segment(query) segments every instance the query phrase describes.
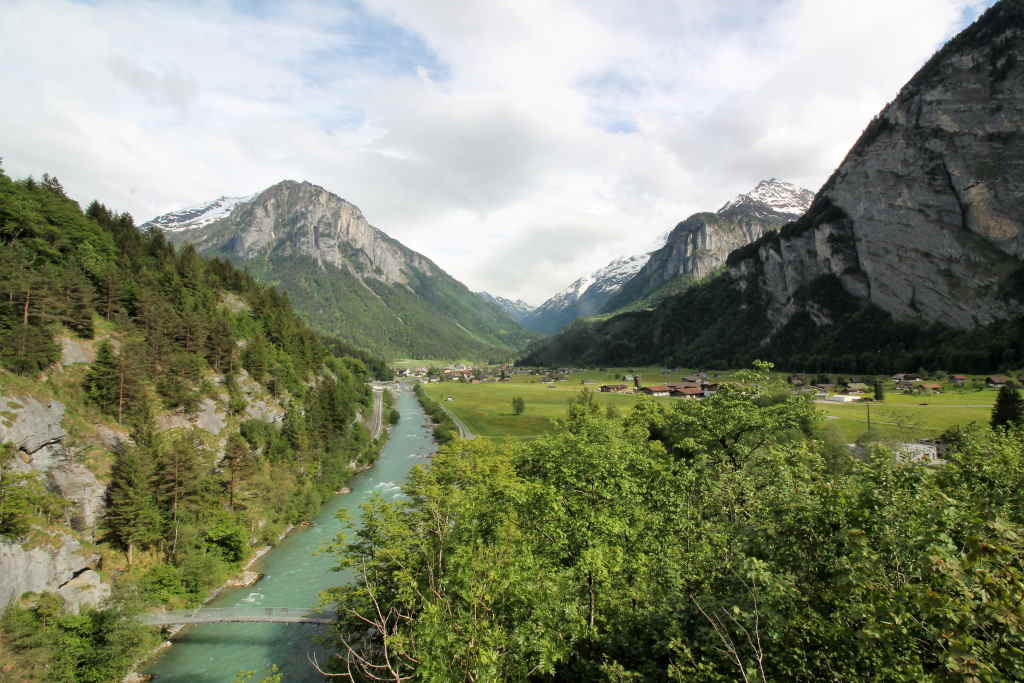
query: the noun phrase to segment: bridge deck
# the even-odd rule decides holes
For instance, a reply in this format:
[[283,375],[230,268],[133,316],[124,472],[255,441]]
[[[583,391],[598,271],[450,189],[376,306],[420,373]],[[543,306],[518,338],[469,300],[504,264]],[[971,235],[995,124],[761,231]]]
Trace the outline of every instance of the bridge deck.
[[334,612],[304,608],[277,608],[236,607],[232,608],[205,608],[171,611],[141,616],[139,620],[148,625],[160,626],[178,624],[230,623],[249,622],[298,623],[331,624],[335,622],[336,618]]

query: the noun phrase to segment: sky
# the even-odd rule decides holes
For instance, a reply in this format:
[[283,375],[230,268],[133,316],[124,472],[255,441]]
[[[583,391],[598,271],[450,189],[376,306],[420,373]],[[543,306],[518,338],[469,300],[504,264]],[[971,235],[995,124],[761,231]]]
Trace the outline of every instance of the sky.
[[935,50],[992,4],[992,0],[370,0],[217,0],[4,0],[0,8],[0,92],[4,93],[0,145],[3,169],[11,177],[54,175],[80,204],[97,198],[113,209],[131,212],[138,222],[218,197],[251,195],[283,179],[309,180],[358,205],[372,224],[430,258],[470,288],[538,304],[571,282],[616,257],[642,252],[692,212],[715,209],[764,178],[779,177],[817,191],[865,127]]

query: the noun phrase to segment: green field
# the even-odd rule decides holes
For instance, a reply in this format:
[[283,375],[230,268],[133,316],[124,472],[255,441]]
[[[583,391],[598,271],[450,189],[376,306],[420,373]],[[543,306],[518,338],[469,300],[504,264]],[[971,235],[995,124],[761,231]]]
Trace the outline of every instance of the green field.
[[[492,438],[532,438],[551,430],[553,419],[565,416],[569,400],[585,387],[595,391],[600,384],[622,383],[621,377],[630,370],[585,370],[569,375],[569,380],[547,384],[536,376],[515,376],[511,382],[471,384],[448,382],[427,385],[427,391],[436,400],[457,415],[475,434]],[[870,404],[872,431],[882,438],[910,440],[937,436],[950,427],[975,421],[988,423],[997,390],[958,391],[926,396],[903,395],[888,386],[885,402]],[[824,417],[823,424],[835,431],[847,442],[854,442],[868,430],[868,408],[865,403],[845,404],[821,401],[815,404]],[[613,405],[622,413],[628,412],[640,396],[596,393],[595,398],[602,406]],[[687,371],[681,370],[665,376],[659,368],[637,368],[643,384],[648,385],[679,380]],[[513,415],[512,398],[516,396],[524,398],[526,409],[522,415]],[[671,403],[686,399],[660,398],[655,400]]]

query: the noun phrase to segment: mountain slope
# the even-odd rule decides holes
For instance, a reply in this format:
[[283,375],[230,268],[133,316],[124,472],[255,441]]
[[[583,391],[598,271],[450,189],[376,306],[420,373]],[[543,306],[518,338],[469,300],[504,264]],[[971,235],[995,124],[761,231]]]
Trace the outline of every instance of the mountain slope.
[[534,307],[522,300],[511,300],[504,297],[493,295],[485,291],[476,292],[476,294],[485,300],[500,307],[506,313],[519,323],[534,310]]
[[504,358],[529,339],[529,335],[499,305],[481,299],[426,258],[369,224],[358,207],[309,182],[283,181],[234,206],[229,214],[198,227],[175,230],[176,225],[165,216],[146,223],[164,230],[171,241],[192,243],[204,254],[225,257],[246,267],[254,276],[285,291],[314,327],[346,341],[390,356]]
[[596,325],[578,324],[529,356],[535,362],[653,362],[742,364],[757,355],[807,369],[885,370],[895,365],[991,370],[1024,361],[1019,340],[1024,328],[1024,41],[1024,0],[1002,0],[937,53],[875,118],[801,218],[728,255],[726,272],[705,284],[663,302],[655,311],[621,316]]
[[773,178],[760,181],[754,189],[727,203],[715,213],[706,212],[696,213],[680,223],[670,232],[664,246],[653,253],[645,266],[604,306],[604,312],[612,312],[647,299],[657,299],[664,288],[682,289],[689,283],[706,277],[723,266],[729,252],[756,240],[767,230],[778,228],[797,218],[809,207],[814,196],[812,192],[787,182]]
[[616,259],[604,267],[584,277],[578,279],[540,305],[522,320],[522,324],[529,329],[546,333],[555,333],[577,318],[596,314],[602,312],[610,299],[639,272],[650,257],[651,252]]

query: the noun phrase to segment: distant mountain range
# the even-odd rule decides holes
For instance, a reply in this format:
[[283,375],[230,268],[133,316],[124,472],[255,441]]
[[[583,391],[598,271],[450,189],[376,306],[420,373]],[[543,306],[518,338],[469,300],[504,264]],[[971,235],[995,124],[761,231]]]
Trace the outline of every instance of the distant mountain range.
[[[715,365],[736,367],[760,356],[803,370],[863,372],[926,367],[982,371],[1005,366],[1019,357],[1024,311],[1024,1],[1003,0],[934,55],[870,124],[804,213],[778,230],[766,227],[798,206],[770,186],[724,206],[717,214],[699,214],[679,225],[665,249],[675,249],[666,275],[654,277],[659,268],[654,256],[633,282],[644,285],[620,291],[623,298],[642,296],[679,271],[703,243],[694,238],[739,210],[743,220],[729,220],[738,233],[720,273],[663,300],[654,310],[628,313],[590,324],[578,324],[532,351],[526,362],[555,363]],[[764,198],[772,199],[771,213],[760,213]],[[695,276],[709,271],[686,265]]]
[[629,257],[619,258],[587,276],[581,277],[543,303],[522,319],[523,325],[535,331],[554,333],[578,318],[609,313],[655,301],[665,294],[682,289],[690,282],[705,277],[723,265],[729,252],[758,238],[765,230],[775,228],[795,219],[811,205],[813,192],[773,178],[762,181],[752,190],[727,203],[716,213],[698,213],[678,224],[662,241],[657,249]]
[[358,207],[312,183],[286,180],[248,198],[219,198],[203,205],[159,216],[141,227],[161,229],[172,242],[193,244],[203,254],[226,258],[245,267],[252,275],[285,291],[313,327],[355,345],[389,357],[507,359],[532,338],[498,303],[485,300],[448,275],[428,258],[408,248],[368,223]]
[[485,300],[498,306],[519,323],[534,310],[534,307],[522,300],[511,300],[500,296],[496,296],[484,291],[476,292],[476,294]]

